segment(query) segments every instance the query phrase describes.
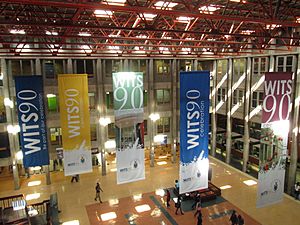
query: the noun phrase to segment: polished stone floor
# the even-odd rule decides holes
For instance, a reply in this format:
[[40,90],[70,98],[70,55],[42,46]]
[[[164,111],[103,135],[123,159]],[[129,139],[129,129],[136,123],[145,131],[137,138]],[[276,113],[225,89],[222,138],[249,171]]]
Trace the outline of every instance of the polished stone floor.
[[[174,186],[174,179],[178,179],[178,163],[172,164],[168,158],[156,160],[168,162],[166,164],[160,165],[155,164],[155,167],[149,167],[149,163],[146,161],[146,180],[127,184],[117,185],[116,182],[115,162],[110,162],[108,166],[108,172],[106,176],[101,176],[101,167],[95,167],[92,173],[81,175],[79,183],[70,183],[70,177],[65,177],[62,172],[51,172],[52,185],[46,185],[45,175],[33,175],[29,179],[21,178],[21,189],[15,192],[13,181],[11,177],[0,178],[0,197],[21,193],[27,195],[35,193],[35,199],[30,200],[29,203],[39,202],[49,198],[50,194],[57,192],[60,211],[60,222],[74,221],[78,220],[81,225],[96,224],[129,224],[133,217],[135,220],[130,224],[174,224],[174,222],[181,225],[196,224],[196,220],[193,216],[193,211],[187,212],[183,216],[174,214],[174,205],[169,209],[165,208],[163,199],[155,194],[155,190]],[[256,195],[257,185],[248,186],[242,181],[253,180],[253,178],[211,157],[210,162],[213,172],[213,176],[212,181],[216,186],[221,187],[228,185],[229,188],[222,190],[222,197],[228,201],[208,207],[203,208],[203,224],[229,224],[229,216],[225,213],[233,209],[244,216],[247,224],[280,225],[300,225],[300,202],[286,195],[284,196],[283,201],[277,204],[263,208],[256,208]],[[100,181],[103,190],[102,197],[103,204],[95,203],[95,182]],[[101,214],[112,212],[119,212],[117,218],[107,222],[102,222]],[[141,213],[137,213],[135,206],[146,204],[150,205],[150,210]],[[41,181],[41,184],[34,186],[27,186],[31,181]],[[141,202],[136,202],[133,196],[142,195]]]

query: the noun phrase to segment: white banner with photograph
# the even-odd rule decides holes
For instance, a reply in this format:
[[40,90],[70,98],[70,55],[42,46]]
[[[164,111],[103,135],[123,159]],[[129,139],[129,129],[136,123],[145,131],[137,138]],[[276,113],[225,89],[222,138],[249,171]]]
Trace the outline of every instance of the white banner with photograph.
[[144,116],[143,107],[143,74],[139,72],[121,72],[119,73],[113,73],[114,108],[115,116],[116,147],[117,169],[117,183],[121,184],[145,179],[144,150],[144,125],[143,121]]

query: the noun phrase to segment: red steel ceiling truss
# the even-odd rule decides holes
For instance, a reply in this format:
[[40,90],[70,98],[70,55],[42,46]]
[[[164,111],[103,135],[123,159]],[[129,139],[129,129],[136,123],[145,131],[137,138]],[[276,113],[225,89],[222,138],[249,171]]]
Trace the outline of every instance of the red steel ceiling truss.
[[[114,0],[50,0],[46,1],[38,0],[6,0],[0,2],[0,55],[28,55],[65,56],[69,55],[78,56],[88,55],[103,56],[125,55],[137,56],[220,57],[234,55],[263,53],[267,50],[274,50],[282,52],[289,52],[299,46],[300,36],[300,1],[294,0],[210,0],[206,1],[198,0],[153,0],[128,0],[122,5],[113,5],[108,2]],[[94,10],[103,10],[107,13],[106,17],[97,17]],[[24,31],[23,35],[10,32],[13,30]],[[164,2],[163,7],[156,7],[157,2]],[[151,13],[153,18],[148,18]],[[174,7],[169,6],[176,3]],[[182,21],[185,17],[186,21]]]

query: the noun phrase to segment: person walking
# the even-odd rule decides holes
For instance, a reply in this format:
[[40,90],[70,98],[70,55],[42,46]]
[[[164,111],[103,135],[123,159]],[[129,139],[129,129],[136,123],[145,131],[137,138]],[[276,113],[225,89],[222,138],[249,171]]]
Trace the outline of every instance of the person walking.
[[95,200],[96,202],[98,198],[100,202],[101,204],[102,202],[100,192],[101,190],[103,193],[102,187],[101,189],[100,185],[98,181],[95,188],[96,192],[96,195]]
[[180,209],[181,215],[185,215],[184,214],[181,207],[181,196],[179,195],[176,203],[175,204],[176,210],[175,214],[177,215],[178,214],[178,210]]
[[295,197],[295,199],[299,200],[297,199],[299,199],[300,187],[300,183],[298,182],[297,182],[294,187]]
[[201,210],[198,214],[197,221],[197,225],[202,225],[202,214]]
[[170,192],[167,188],[166,191],[166,200],[167,208],[171,207],[170,206],[170,202],[171,198]]
[[229,220],[231,221],[232,225],[238,225],[238,218],[237,217],[236,212],[234,209]]
[[244,220],[241,215],[238,215],[238,225],[244,225]]
[[195,218],[197,215],[197,214],[201,213],[201,199],[199,198],[196,204],[195,210],[196,208],[196,210],[194,214]]

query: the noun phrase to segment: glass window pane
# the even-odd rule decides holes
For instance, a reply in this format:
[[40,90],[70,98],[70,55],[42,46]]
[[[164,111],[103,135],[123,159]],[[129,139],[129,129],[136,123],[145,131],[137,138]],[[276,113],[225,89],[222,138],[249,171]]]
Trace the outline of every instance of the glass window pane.
[[92,141],[96,141],[97,139],[97,129],[96,131],[97,127],[96,124],[91,124],[90,126],[91,140]]
[[89,78],[94,77],[94,69],[93,60],[86,60],[86,73],[87,73]]
[[85,72],[84,64],[84,60],[76,60],[76,69],[78,70],[76,70],[78,74],[84,74]]
[[88,93],[89,99],[89,108],[90,110],[95,109],[95,93]]
[[31,68],[31,60],[22,60],[22,65],[23,75],[31,75],[33,74]]
[[44,71],[46,78],[54,78],[55,76],[55,69],[53,60],[46,60],[44,63]]
[[12,74],[13,76],[17,76],[21,75],[21,67],[20,60],[12,60],[11,62],[11,66]]
[[7,122],[6,116],[6,112],[4,104],[4,96],[0,95],[0,123],[4,123]]

